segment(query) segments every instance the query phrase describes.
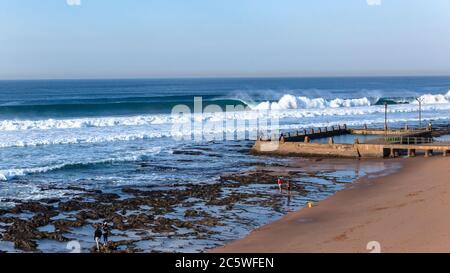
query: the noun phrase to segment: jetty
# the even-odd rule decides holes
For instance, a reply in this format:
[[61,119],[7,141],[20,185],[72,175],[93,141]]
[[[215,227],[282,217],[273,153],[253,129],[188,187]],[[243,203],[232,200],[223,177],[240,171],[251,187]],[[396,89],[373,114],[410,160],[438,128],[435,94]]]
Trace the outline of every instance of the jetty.
[[[352,157],[355,158],[380,158],[406,156],[413,157],[419,154],[423,154],[426,158],[435,154],[439,154],[446,156],[450,154],[450,142],[446,142],[436,141],[432,136],[432,128],[414,128],[392,129],[370,129],[365,126],[362,128],[348,128],[345,124],[331,127],[303,129],[302,131],[286,132],[267,138],[259,136],[251,150],[252,154],[260,154],[302,156]],[[336,139],[345,140],[341,143]],[[347,143],[350,139],[352,143]]]

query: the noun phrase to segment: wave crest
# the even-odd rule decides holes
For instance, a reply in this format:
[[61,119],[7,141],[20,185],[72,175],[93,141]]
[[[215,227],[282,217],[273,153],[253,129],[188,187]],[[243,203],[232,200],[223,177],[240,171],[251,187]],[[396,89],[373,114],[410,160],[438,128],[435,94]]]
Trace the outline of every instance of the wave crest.
[[29,120],[4,120],[0,122],[0,131],[8,131],[29,130],[38,129],[42,130],[55,129],[72,129],[77,128],[100,127],[125,126],[135,126],[167,123],[167,116],[161,115],[138,115],[140,116],[122,117],[112,117],[90,118],[62,119]]
[[101,159],[89,161],[79,162],[69,162],[58,164],[51,165],[43,167],[17,168],[10,169],[4,170],[0,170],[0,181],[8,181],[20,176],[32,175],[33,174],[45,173],[58,170],[67,169],[80,168],[84,168],[96,165],[113,163],[120,162],[128,162],[139,161],[145,158],[146,155],[152,155],[160,153],[162,149],[159,147],[155,147],[137,152],[134,154],[105,159]]
[[[419,103],[413,98],[402,98],[398,100],[386,98],[373,98],[367,97],[348,99],[341,98],[327,99],[319,97],[320,98],[310,98],[303,96],[296,96],[289,94],[285,94],[277,101],[265,101],[253,106],[249,106],[254,110],[277,110],[300,109],[318,109],[331,108],[354,107],[367,107],[379,104],[380,101],[390,101],[391,103],[398,104]],[[425,94],[419,97],[421,98],[424,104],[445,104],[450,103],[450,90],[445,94]]]
[[251,109],[256,110],[274,110],[297,109],[338,108],[343,107],[369,106],[373,105],[369,98],[346,99],[336,98],[337,99],[328,100],[324,98],[310,98],[303,96],[298,97],[288,94],[282,96],[280,100],[273,102],[265,101],[267,102],[262,102]]
[[[450,103],[450,90],[445,94],[439,94],[435,95],[431,94],[425,94],[419,97],[419,101],[420,100],[425,104],[445,104]],[[413,103],[418,104],[417,100]]]
[[[40,130],[65,129],[72,129],[96,127],[139,126],[160,125],[166,125],[189,122],[191,118],[200,119],[197,117],[179,116],[167,114],[145,114],[147,115],[93,117],[66,119],[19,120],[0,120],[0,131],[17,131]],[[287,110],[312,111],[308,114],[317,116],[335,114],[334,111],[341,111],[340,108],[347,108],[345,112],[355,111],[361,114],[379,111],[372,106],[382,105],[385,101],[391,104],[415,104],[419,103],[413,97],[407,98],[374,98],[366,97],[349,99],[341,98],[328,99],[322,98],[310,98],[303,96],[296,96],[289,94],[285,94],[277,101],[266,101],[255,104],[243,103],[256,113],[257,111],[270,110]],[[441,105],[450,104],[450,90],[445,94],[425,94],[420,97],[423,101],[423,105]],[[205,120],[213,118],[221,120],[221,115],[214,115],[214,113],[205,113],[200,118]],[[410,111],[403,109],[398,109],[398,111]],[[304,112],[298,115],[306,115]],[[239,112],[234,114],[239,116]],[[245,113],[246,116],[250,113]]]

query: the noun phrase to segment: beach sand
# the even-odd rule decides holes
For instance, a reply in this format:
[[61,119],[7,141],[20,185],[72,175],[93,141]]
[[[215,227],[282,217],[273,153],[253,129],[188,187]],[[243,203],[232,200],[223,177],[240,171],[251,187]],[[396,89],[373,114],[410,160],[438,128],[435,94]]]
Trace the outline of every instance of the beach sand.
[[402,161],[403,165],[401,170],[391,175],[374,178],[365,177],[353,183],[345,189],[309,208],[305,208],[288,214],[279,220],[255,230],[246,237],[222,247],[211,250],[211,252],[282,252],[371,252],[366,248],[369,242],[376,241],[380,244],[380,252],[450,252],[450,180],[450,158],[439,156],[427,158],[393,159]]

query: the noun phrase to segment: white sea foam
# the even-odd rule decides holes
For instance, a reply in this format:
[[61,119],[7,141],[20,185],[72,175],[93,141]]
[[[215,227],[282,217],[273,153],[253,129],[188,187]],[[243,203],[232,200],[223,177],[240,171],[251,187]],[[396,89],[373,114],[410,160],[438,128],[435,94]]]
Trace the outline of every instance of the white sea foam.
[[[25,120],[4,120],[0,121],[0,131],[15,131],[40,130],[89,128],[96,127],[137,126],[144,126],[183,123],[190,119],[198,121],[203,120],[219,121],[223,119],[222,113],[206,113],[202,116],[194,115],[191,117],[170,115],[166,114],[148,115],[141,115],[122,117],[104,117],[61,119]],[[377,106],[373,105],[377,100],[376,98],[369,98],[365,97],[352,99],[347,99],[337,98],[333,99],[317,98],[309,98],[302,96],[297,97],[289,94],[285,94],[277,101],[266,101],[249,107],[254,111],[274,110],[276,113],[270,113],[273,117],[277,116],[281,117],[286,116],[304,117],[338,115],[361,115],[379,112],[381,108]],[[429,108],[438,105],[450,105],[450,91],[446,94],[426,94],[422,96],[424,106]],[[405,106],[399,105],[390,106],[389,112],[401,112],[416,111],[413,103]],[[238,119],[254,115],[254,113],[243,112],[239,112],[234,115],[228,115]],[[283,110],[299,110],[295,113],[288,111],[286,114],[278,112],[283,112]]]
[[125,126],[136,126],[143,125],[160,124],[170,122],[179,122],[176,120],[171,120],[171,117],[166,115],[137,115],[139,116],[121,117],[110,117],[88,118],[62,119],[29,120],[6,120],[0,121],[0,131],[34,130],[63,129],[98,127]]
[[130,141],[148,139],[160,138],[166,136],[170,136],[170,134],[164,134],[160,132],[148,133],[143,132],[131,133],[119,133],[112,132],[110,133],[98,134],[89,136],[81,135],[76,137],[71,135],[65,134],[60,134],[54,138],[50,135],[42,135],[26,138],[27,137],[5,138],[0,141],[0,148],[15,147],[28,147],[48,145],[56,145],[79,144],[85,144],[87,143],[92,144],[105,142],[126,141]]
[[[160,116],[158,125],[153,124],[134,126],[125,125],[121,123],[107,127],[92,127],[58,128],[42,130],[37,129],[12,131],[14,130],[0,131],[0,148],[33,146],[95,143],[125,141],[131,141],[147,139],[156,139],[166,137],[184,137],[197,132],[188,131],[172,130],[171,117],[165,116],[167,123],[161,122],[164,118]],[[220,113],[207,113],[203,117],[197,116],[190,119],[206,123],[206,122],[223,123],[224,132],[228,133],[257,130],[254,128],[229,128],[225,126],[225,121],[236,120],[252,120],[261,119],[270,120],[277,119],[284,123],[283,121],[293,122],[299,127],[306,124],[338,122],[347,123],[355,119],[366,120],[368,125],[375,118],[383,115],[384,107],[380,105],[368,107],[364,106],[354,107],[297,109],[248,111],[228,113],[224,115]],[[418,109],[417,105],[411,104],[391,105],[388,110],[390,114],[390,119],[401,118],[411,120],[417,119],[416,113]],[[425,118],[438,120],[442,117],[449,117],[450,103],[446,104],[425,104],[422,108]],[[204,131],[199,133],[206,135],[212,133],[221,133],[219,131],[213,132]],[[127,119],[142,120],[138,117],[128,117]],[[238,124],[242,126],[243,122]]]
[[127,155],[118,156],[110,158],[79,162],[68,162],[46,166],[41,167],[19,168],[8,169],[4,170],[0,170],[0,181],[7,181],[19,176],[24,176],[34,174],[44,173],[74,166],[86,166],[91,165],[112,163],[121,162],[128,162],[142,160],[143,156],[152,155],[157,154],[161,152],[161,147],[152,147],[152,148],[135,152],[135,153]]
[[60,169],[67,165],[64,164],[60,164],[58,165],[42,167],[26,168],[21,168],[4,170],[0,170],[0,181],[6,181],[18,176],[24,176],[30,174],[34,174],[47,172],[53,170]]
[[348,107],[367,106],[371,106],[372,102],[366,97],[362,98],[352,99],[342,99],[338,98],[330,100],[323,98],[310,98],[303,96],[298,97],[288,94],[281,96],[281,99],[276,102],[272,102],[266,101],[252,107],[252,109],[257,110],[266,110],[270,109],[272,110],[295,109],[316,109]]
[[[349,99],[335,98],[336,99],[314,98],[310,98],[303,96],[296,96],[289,94],[285,94],[277,101],[268,101],[262,102],[256,105],[249,105],[254,110],[267,110],[269,109],[274,110],[297,109],[314,109],[337,108],[362,107],[371,107],[379,98],[370,98],[366,97]],[[424,104],[450,104],[450,91],[445,94],[425,94],[420,97],[423,101]],[[402,102],[410,102],[417,103],[417,101],[413,100],[412,101],[402,100]]]
[[[151,130],[143,126],[127,128],[127,127],[114,126],[109,128],[85,128],[44,131],[38,130],[32,132],[24,131],[18,131],[0,132],[0,147],[71,144],[94,143],[109,141],[132,141],[142,139],[151,139],[160,138],[165,136],[170,137],[184,132],[172,132],[169,126],[160,126]],[[269,114],[285,122],[272,129],[288,130],[312,127],[325,127],[345,123],[350,126],[360,126],[364,124],[382,124],[384,120],[381,114],[384,110],[383,106],[378,105],[369,107],[352,107],[317,109],[295,109],[279,111],[264,111],[236,112],[231,115],[222,118],[238,119],[255,118]],[[106,163],[120,161],[132,161],[141,160],[143,155],[159,152],[159,149],[147,151],[112,155],[105,159],[92,159],[80,162],[67,161],[60,164],[49,163],[44,166],[37,166],[17,168],[9,168],[0,170],[0,180],[9,180],[19,176],[48,172],[69,167],[75,165]],[[389,109],[390,113],[389,122],[403,125],[413,121],[417,121],[417,105],[392,105]],[[449,120],[450,104],[430,104],[424,106],[424,118],[438,120]],[[255,132],[258,128],[254,125],[247,127],[230,128],[223,127],[224,132]],[[210,115],[207,120],[216,119],[221,120],[218,116]],[[221,130],[214,132],[201,132],[208,134],[221,134]]]
[[[423,104],[446,104],[450,103],[450,90],[445,94],[439,94],[435,95],[431,94],[425,94],[421,96],[420,96],[419,100],[421,100]],[[414,101],[414,104],[418,104],[418,101]]]

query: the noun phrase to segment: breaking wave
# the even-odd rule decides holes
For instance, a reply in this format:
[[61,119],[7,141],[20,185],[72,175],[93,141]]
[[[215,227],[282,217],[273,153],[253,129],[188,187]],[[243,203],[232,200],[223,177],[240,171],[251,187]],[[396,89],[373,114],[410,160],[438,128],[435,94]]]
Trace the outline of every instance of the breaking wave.
[[130,162],[143,160],[148,155],[157,154],[161,152],[161,148],[157,147],[138,152],[134,154],[105,159],[94,160],[90,161],[80,162],[70,162],[58,164],[51,165],[42,167],[20,168],[16,168],[4,170],[0,170],[0,181],[6,181],[11,180],[17,177],[36,174],[45,173],[53,171],[68,169],[79,169],[90,168],[94,166],[99,165],[122,162]]
[[[386,102],[395,106],[389,109],[390,112],[413,112],[418,110],[415,106],[418,102],[414,97],[406,98],[374,98],[366,97],[350,99],[334,98],[336,99],[315,98],[311,98],[286,94],[276,101],[267,101],[250,104],[252,103],[241,102],[245,105],[249,106],[245,112],[236,112],[228,116],[234,119],[244,119],[256,115],[258,111],[271,110],[280,110],[269,114],[278,117],[306,117],[321,116],[344,115],[360,115],[377,113],[384,110],[379,107],[373,107],[381,105]],[[53,119],[55,118],[34,120],[30,119],[9,119],[0,121],[0,132],[38,130],[70,129],[127,126],[146,126],[155,125],[156,130],[160,125],[168,125],[187,122],[192,119],[199,120],[199,116],[173,116],[169,114],[148,114],[144,115],[93,117],[77,118]],[[445,94],[425,94],[419,97],[423,104],[424,110],[447,110],[450,105],[450,91]],[[224,119],[222,113],[204,113],[200,120],[207,121],[205,120],[219,121]],[[153,136],[138,136],[137,138],[154,137]],[[298,110],[296,111],[281,111],[283,110]]]
[[[418,103],[414,97],[404,98],[385,98],[367,97],[348,99],[337,98],[333,99],[317,98],[310,98],[303,96],[296,96],[289,94],[285,94],[277,101],[265,101],[255,105],[250,105],[251,108],[255,110],[274,110],[297,109],[318,109],[331,108],[354,107],[359,107],[377,105],[381,105],[385,102],[392,104],[403,104]],[[420,100],[425,104],[445,104],[450,103],[450,90],[445,94],[426,94],[419,97]]]
[[[419,101],[420,100],[425,104],[445,104],[450,103],[450,90],[445,94],[439,94],[435,95],[431,94],[426,94],[419,97]],[[418,101],[414,100],[413,102],[414,104],[418,104]]]
[[7,131],[30,130],[38,129],[42,130],[55,129],[71,129],[78,128],[101,127],[124,126],[134,126],[166,123],[169,121],[165,115],[137,115],[139,116],[123,117],[111,117],[89,118],[61,119],[30,120],[4,120],[0,122],[0,131]]

